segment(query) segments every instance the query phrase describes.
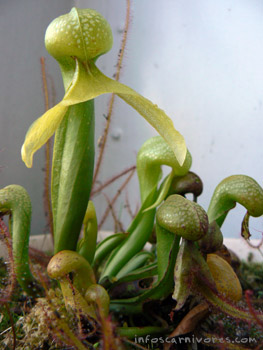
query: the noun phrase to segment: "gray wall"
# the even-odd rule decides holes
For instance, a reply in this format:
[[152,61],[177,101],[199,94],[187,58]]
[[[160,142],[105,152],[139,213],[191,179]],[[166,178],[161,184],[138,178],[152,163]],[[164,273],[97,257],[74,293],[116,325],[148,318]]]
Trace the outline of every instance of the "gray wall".
[[[197,0],[133,0],[132,5],[132,18],[121,81],[133,88],[156,103],[171,116],[177,129],[184,135],[189,149],[193,157],[193,170],[201,176],[205,185],[203,194],[199,201],[203,207],[207,208],[214,189],[223,178],[232,174],[246,174],[253,177],[262,185],[263,166],[262,131],[263,127],[262,102],[263,51],[262,47],[263,31],[263,5],[261,0],[223,0],[219,1]],[[157,133],[145,121],[119,100],[116,105],[112,131],[121,129],[122,137],[117,141],[111,140],[104,164],[105,174],[117,172],[116,168],[121,169],[126,167],[134,160],[136,152],[144,141]],[[119,41],[119,30],[124,24],[126,2],[122,0],[100,1],[78,0],[76,4],[80,7],[92,7],[101,11],[108,19],[113,29],[115,40]],[[245,211],[238,205],[236,210],[230,213],[223,226],[225,236],[238,238],[240,231],[240,223]],[[263,229],[262,218],[251,220],[251,232],[254,238],[262,236]],[[128,196],[138,203],[137,184],[135,180]],[[115,60],[113,56],[104,68],[108,75],[113,73]],[[118,45],[114,52],[115,57]]]
[[[206,185],[200,203],[206,209],[216,184],[228,175],[244,173],[253,177],[262,185],[263,153],[261,145],[262,116],[263,6],[261,0],[223,0],[219,1],[199,0],[176,1],[172,0],[133,0],[132,17],[121,80],[156,103],[171,116],[177,129],[185,136],[188,147],[193,157],[193,170],[199,174]],[[26,131],[31,122],[44,111],[39,56],[47,57],[48,70],[56,84],[57,100],[63,96],[62,84],[56,63],[45,51],[43,41],[45,29],[50,21],[57,16],[70,10],[73,1],[46,0],[18,1],[0,2],[0,25],[1,33],[0,74],[2,83],[0,87],[0,116],[1,120],[0,143],[1,187],[10,183],[18,183],[25,186],[32,197],[34,206],[32,233],[41,233],[44,229],[43,211],[41,201],[43,189],[43,151],[36,155],[33,169],[26,169],[20,158],[20,149]],[[119,100],[115,103],[114,116],[100,180],[103,181],[135,163],[136,153],[143,142],[155,134],[154,130],[128,106]],[[113,76],[125,17],[125,0],[78,0],[73,3],[79,7],[89,7],[99,10],[111,24],[115,40],[112,51],[100,59],[98,64],[105,74]],[[245,211],[241,208],[230,215],[223,227],[226,236],[237,237],[239,232],[240,219]],[[104,123],[103,114],[107,109],[109,96],[103,96],[96,100],[96,139],[101,134]],[[134,205],[139,202],[138,186],[135,177],[127,193]],[[128,217],[123,209],[124,203],[124,198],[115,206],[121,217],[128,225]],[[98,213],[100,217],[105,208],[103,195],[95,200]],[[252,228],[262,231],[262,220],[252,221]],[[119,185],[114,184],[107,194],[111,197]],[[262,235],[252,229],[253,237],[258,237]],[[110,229],[113,224],[110,220],[104,228]]]
[[68,12],[72,6],[72,1],[34,0],[10,1],[0,1],[0,82],[0,184],[1,188],[10,184],[19,184],[25,187],[29,193],[32,200],[33,209],[32,228],[32,234],[44,233],[45,229],[45,224],[42,195],[43,195],[44,168],[44,154],[43,149],[39,151],[34,160],[34,165],[32,169],[27,169],[21,159],[20,151],[27,129],[34,120],[44,112],[45,108],[42,88],[40,56],[46,57],[49,75],[52,75],[58,99],[63,96],[63,89],[59,72],[56,62],[47,54],[44,44],[44,37],[46,28],[51,21],[62,13]]

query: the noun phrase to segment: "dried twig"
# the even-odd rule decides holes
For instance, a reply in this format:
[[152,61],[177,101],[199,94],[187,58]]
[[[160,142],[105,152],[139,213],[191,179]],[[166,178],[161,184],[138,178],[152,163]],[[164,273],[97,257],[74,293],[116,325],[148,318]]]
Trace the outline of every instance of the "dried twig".
[[252,244],[249,240],[245,239],[245,242],[252,248],[256,249],[260,249],[262,247],[263,243],[263,234],[262,232],[262,237],[259,243],[254,245],[255,244]]
[[[46,144],[45,147],[45,166],[44,189],[44,204],[45,212],[47,219],[48,226],[52,237],[53,239],[53,222],[50,192],[51,164],[51,147],[52,149],[51,139],[49,139]],[[49,101],[47,82],[46,75],[45,62],[45,58],[41,56],[41,64],[42,82],[45,104],[45,109],[46,111],[50,108]]]
[[139,209],[139,204],[137,203],[136,207],[134,211],[135,212],[132,212],[131,207],[128,196],[128,191],[126,191],[125,198],[125,207],[127,210],[127,211],[131,218],[133,220],[137,213]]
[[245,297],[247,305],[248,305],[249,311],[254,318],[257,324],[262,328],[263,328],[263,324],[262,320],[258,317],[258,315],[253,306],[251,302],[251,297],[253,296],[253,292],[250,290],[246,290],[245,293]]
[[91,198],[92,197],[96,194],[100,193],[103,189],[118,179],[126,174],[131,171],[134,171],[136,168],[136,166],[132,166],[127,169],[126,169],[120,173],[114,176],[108,180],[103,184],[101,185],[96,189],[92,190],[91,194]]
[[[94,179],[93,184],[95,184],[97,180],[101,165],[104,153],[110,126],[113,109],[114,102],[115,98],[115,94],[112,94],[110,99],[108,111],[106,119],[107,119],[106,125],[101,138],[100,147],[100,151],[98,157],[94,174]],[[126,0],[126,16],[125,27],[123,35],[121,47],[119,52],[116,72],[114,76],[116,81],[119,81],[121,69],[124,56],[124,53],[127,41],[127,36],[129,28],[130,20],[130,0]]]
[[9,259],[9,268],[8,266],[9,272],[9,281],[8,285],[2,293],[0,303],[5,303],[11,300],[12,295],[14,291],[16,283],[16,276],[15,272],[13,255],[12,248],[12,242],[10,233],[9,233],[7,228],[2,219],[0,219],[0,233],[2,236],[4,241],[7,248],[8,255]]
[[13,335],[13,350],[17,349],[16,348],[16,342],[17,344],[16,337],[16,332],[13,318],[9,308],[8,303],[5,303],[5,308],[7,312],[10,322]]
[[122,192],[124,188],[125,188],[132,177],[135,171],[135,168],[129,175],[122,185],[121,186],[117,191],[116,195],[113,198],[109,204],[109,205],[105,211],[103,216],[98,226],[99,231],[100,230],[113,206],[116,201]]
[[31,247],[29,247],[29,255],[30,259],[34,260],[35,261],[40,265],[45,268],[46,268],[48,264],[50,259],[51,259],[51,256],[48,255],[42,251],[38,249]]
[[113,218],[115,226],[114,231],[114,232],[118,232],[120,230],[122,232],[124,232],[125,231],[123,225],[120,221],[119,219],[118,221],[117,215],[114,208],[113,207],[109,198],[107,195],[108,194],[103,193],[104,197],[105,197],[107,202]]

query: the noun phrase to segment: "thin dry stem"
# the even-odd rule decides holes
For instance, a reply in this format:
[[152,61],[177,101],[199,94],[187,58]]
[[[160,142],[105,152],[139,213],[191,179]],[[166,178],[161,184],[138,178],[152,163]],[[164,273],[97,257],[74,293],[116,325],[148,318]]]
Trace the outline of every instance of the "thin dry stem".
[[[77,316],[78,324],[78,331],[81,338],[84,339],[83,328],[82,330],[81,319],[81,311],[77,306],[75,300],[75,298],[73,297],[75,313],[76,318]],[[69,275],[66,276],[66,277],[72,291],[72,294],[74,297],[75,293],[75,288],[72,283],[69,277]]]
[[17,349],[16,348],[16,342],[17,344],[16,336],[16,332],[13,318],[11,313],[9,307],[8,303],[5,303],[5,308],[7,312],[10,322],[13,335],[13,350]]
[[0,219],[0,232],[2,236],[3,234],[3,239],[6,245],[9,259],[9,268],[8,266],[9,272],[9,281],[8,285],[2,293],[0,303],[4,303],[10,301],[14,291],[16,284],[16,276],[15,272],[13,255],[12,248],[12,242],[10,233],[9,233],[7,228],[2,219]]
[[257,313],[254,308],[251,302],[251,298],[253,294],[253,292],[249,290],[246,290],[245,293],[245,297],[247,305],[248,305],[249,311],[254,318],[257,324],[262,328],[263,328],[263,321],[259,318]]
[[[56,321],[55,325],[53,320],[48,316],[47,312],[48,311],[43,308],[42,309],[47,321],[50,326],[49,327],[54,333],[53,332],[53,337],[55,332],[55,337],[59,338],[62,342],[66,342],[72,346],[76,349],[80,350],[84,350],[88,349],[86,348],[76,334],[74,334],[67,324],[61,317],[59,313],[54,307],[52,300],[49,295],[48,292],[47,287],[44,282],[43,286],[45,290],[46,294],[46,298],[48,302],[49,306],[53,312],[53,315],[56,320]],[[91,347],[92,343],[85,342]]]
[[50,259],[51,259],[51,256],[48,255],[42,251],[38,249],[31,247],[29,247],[29,256],[31,260],[35,261],[40,265],[45,268],[46,268],[48,264]]
[[134,217],[134,215],[131,209],[131,207],[128,196],[128,191],[126,191],[125,196],[125,207],[127,211],[131,218],[132,220]]
[[[45,148],[45,166],[44,189],[44,204],[45,212],[47,219],[47,223],[52,237],[53,239],[53,222],[51,202],[50,198],[51,198],[50,194],[51,166],[51,154],[52,142],[50,138],[46,143]],[[47,111],[50,107],[49,102],[49,98],[46,73],[45,58],[41,57],[41,63],[42,85],[43,89],[45,104],[45,111]]]
[[122,344],[121,340],[116,334],[115,330],[115,326],[112,322],[110,316],[106,317],[106,318],[101,315],[100,314],[101,330],[102,335],[101,340],[101,344],[100,349],[107,350],[124,350]]
[[102,218],[101,221],[98,226],[98,229],[99,231],[107,218],[109,213],[114,205],[114,204],[118,198],[121,194],[123,190],[127,185],[131,179],[135,171],[135,168],[129,175],[127,178],[117,191],[116,195],[113,198],[109,204],[108,208],[106,209]]
[[134,211],[135,212],[132,212],[131,207],[128,196],[128,191],[126,191],[125,198],[125,207],[132,220],[134,219],[139,209],[139,204],[137,203],[136,207]]
[[44,288],[46,298],[48,299],[48,290],[50,289],[51,285],[51,280],[41,273],[43,272],[39,270],[38,273],[38,277],[42,287],[43,287],[43,290]]
[[131,171],[134,171],[136,168],[136,166],[132,166],[127,169],[126,169],[117,175],[114,176],[108,180],[103,184],[98,187],[98,188],[93,190],[91,193],[91,197],[92,197],[96,194],[100,193],[104,188],[108,186],[115,181],[126,174]]
[[69,342],[73,347],[74,345],[74,349],[83,350],[87,350],[87,349],[82,343],[76,335],[71,331],[69,327],[64,320],[61,319],[59,313],[54,310],[53,314],[56,318],[57,324],[55,325],[53,324],[53,320],[50,319],[47,314],[46,310],[43,309],[43,313],[44,313],[46,318],[50,325],[50,327],[54,332],[59,339],[63,342]]
[[[101,166],[102,161],[108,136],[110,124],[111,122],[113,109],[115,98],[115,94],[112,94],[110,99],[107,116],[107,120],[105,128],[103,132],[103,133],[100,144],[100,151],[98,157],[94,174],[94,178],[93,183],[94,185],[96,183]],[[130,13],[131,11],[130,0],[126,0],[126,14],[125,27],[122,40],[121,47],[119,53],[116,72],[114,76],[116,81],[119,81],[122,64],[124,56],[124,54],[127,42],[127,36],[129,28],[130,20]]]
[[259,243],[255,245],[254,245],[250,242],[248,241],[250,240],[245,239],[245,240],[248,245],[249,246],[254,249],[257,249],[259,253],[263,256],[263,254],[261,250],[261,249],[263,245],[263,234],[262,237]]
[[250,242],[249,240],[245,239],[245,242],[252,248],[256,249],[260,249],[262,247],[263,243],[263,233],[260,231],[258,231],[262,233],[262,237],[259,243],[255,245]]
[[115,227],[114,230],[116,232],[118,232],[119,229],[121,232],[124,232],[124,228],[122,223],[118,220],[117,215],[114,208],[111,204],[111,202],[108,196],[106,195],[108,194],[103,193],[104,197],[105,197],[107,202],[113,218]]

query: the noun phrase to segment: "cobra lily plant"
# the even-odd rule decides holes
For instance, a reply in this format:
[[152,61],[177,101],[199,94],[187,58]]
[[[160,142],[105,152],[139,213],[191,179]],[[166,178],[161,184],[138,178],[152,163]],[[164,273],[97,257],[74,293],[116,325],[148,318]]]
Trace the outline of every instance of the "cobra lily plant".
[[45,41],[47,50],[59,63],[65,87],[65,95],[62,101],[34,122],[27,134],[22,149],[22,158],[28,167],[32,167],[33,155],[56,131],[53,160],[52,179],[52,204],[54,227],[54,236],[55,252],[65,249],[75,249],[78,237],[87,206],[92,182],[94,158],[94,110],[93,99],[102,94],[109,93],[115,93],[134,108],[163,136],[172,149],[179,164],[182,165],[186,156],[186,147],[184,139],[178,131],[174,128],[171,120],[164,112],[151,102],[134,91],[130,88],[107,77],[96,67],[96,59],[110,49],[112,45],[112,33],[109,25],[101,15],[93,10],[87,10],[73,8],[70,13],[55,19],[49,26],[46,32]]
[[[45,42],[47,50],[59,63],[65,89],[64,99],[30,125],[22,149],[22,158],[27,167],[32,167],[34,154],[55,133],[52,168],[51,193],[54,240],[54,254],[46,268],[50,278],[58,281],[67,311],[73,312],[86,333],[92,326],[95,330],[89,348],[98,348],[99,325],[112,314],[117,322],[123,317],[130,321],[122,322],[117,329],[119,335],[131,338],[136,334],[169,334],[173,328],[173,323],[160,326],[160,315],[150,321],[145,316],[139,325],[134,325],[137,316],[152,305],[170,298],[174,304],[169,311],[180,311],[189,298],[201,295],[208,303],[234,317],[245,320],[263,322],[263,315],[259,312],[253,314],[235,305],[242,297],[242,287],[236,274],[231,265],[215,253],[222,248],[223,238],[221,227],[228,213],[238,202],[248,210],[242,224],[242,234],[247,240],[250,235],[248,227],[249,216],[258,217],[263,214],[263,189],[256,181],[246,175],[234,175],[223,180],[215,190],[207,212],[196,201],[202,190],[202,180],[191,171],[192,158],[182,135],[175,129],[171,120],[162,110],[130,88],[105,76],[96,66],[97,59],[111,49],[113,39],[110,26],[102,16],[94,10],[73,8],[69,13],[55,19],[47,28]],[[93,178],[94,156],[94,131],[95,123],[94,98],[107,93],[114,93],[130,105],[152,125],[160,135],[150,139],[143,144],[137,155],[137,172],[140,186],[141,206],[126,232],[116,232],[97,244],[98,227],[95,206],[89,199]],[[31,213],[30,199],[25,189],[17,185],[10,185],[0,190],[0,215],[10,215],[10,227],[16,277],[20,285],[27,294],[38,297],[43,291],[30,270],[28,251]],[[170,173],[163,179],[162,165],[170,167]],[[84,348],[79,340],[71,336],[79,350]],[[145,244],[152,241],[151,251],[145,250]],[[59,316],[59,328],[66,329]],[[186,198],[188,193],[193,193],[193,201]],[[104,328],[105,334],[109,336],[109,328]],[[116,345],[112,347],[103,348],[122,349]],[[84,236],[80,239],[81,228]]]

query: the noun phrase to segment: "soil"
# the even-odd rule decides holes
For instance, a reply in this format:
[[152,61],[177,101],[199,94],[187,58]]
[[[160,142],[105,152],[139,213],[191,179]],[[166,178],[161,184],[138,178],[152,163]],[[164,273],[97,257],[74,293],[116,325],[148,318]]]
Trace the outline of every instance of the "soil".
[[[65,340],[62,335],[64,322],[70,328],[79,331],[78,325],[74,320],[74,315],[71,315],[65,310],[60,290],[54,285],[49,289],[48,296],[37,301],[25,295],[18,285],[14,288],[11,301],[4,302],[4,291],[9,285],[7,264],[0,258],[0,286],[1,290],[0,299],[1,304],[0,319],[0,349],[25,349],[32,350],[41,349],[46,350],[65,349],[74,349],[74,347],[65,345]],[[215,348],[224,349],[260,349],[263,342],[263,326],[255,322],[255,324],[234,319],[213,309],[203,321],[198,323],[194,331],[175,338],[176,344],[170,346],[170,350],[175,349],[191,349],[202,350]],[[236,270],[244,292],[248,290],[240,304],[247,308],[247,296],[254,310],[263,310],[263,264],[254,262],[251,258],[250,261],[237,264]],[[169,297],[160,304],[150,305],[151,312],[158,313],[164,321],[174,327],[178,324],[197,300],[190,299],[183,309],[171,318],[170,310],[175,302]],[[163,344],[158,345],[154,342],[139,342],[137,337],[134,345],[129,341],[123,341],[122,345],[116,341],[113,349],[164,349]],[[83,342],[89,350],[88,344],[99,339],[99,335],[94,332],[93,337],[89,335]],[[56,322],[56,314],[63,318],[63,324],[58,322],[60,331],[56,331],[49,323]],[[129,324],[129,318],[118,317],[119,324]],[[110,322],[104,327],[110,327],[116,338],[115,326]],[[132,320],[141,325],[141,317]],[[53,305],[50,309],[49,302],[52,298]],[[14,333],[16,337],[15,348],[13,338]],[[100,344],[97,349],[105,349]],[[210,343],[212,338],[214,343]]]

